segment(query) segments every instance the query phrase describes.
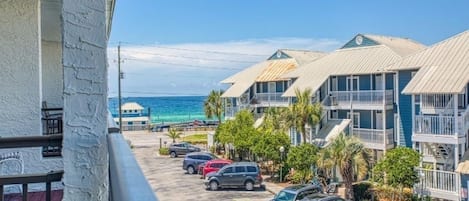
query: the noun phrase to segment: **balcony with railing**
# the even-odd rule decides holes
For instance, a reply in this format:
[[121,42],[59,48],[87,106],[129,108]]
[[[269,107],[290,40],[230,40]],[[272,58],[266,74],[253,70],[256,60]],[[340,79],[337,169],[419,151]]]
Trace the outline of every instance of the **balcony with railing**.
[[430,196],[433,198],[438,198],[448,200],[460,200],[461,183],[460,179],[460,175],[457,173],[448,171],[432,170],[417,168],[416,170],[420,178],[418,183],[414,185],[414,190],[417,194],[426,196]]
[[378,129],[358,128],[353,128],[353,136],[357,137],[365,146],[366,147],[371,149],[384,150],[389,149],[394,147],[393,130],[392,128],[384,130],[385,129]]
[[283,92],[279,92],[281,93],[257,93],[251,100],[251,104],[258,107],[285,107],[289,105],[289,98],[287,97],[282,97]]
[[435,143],[444,142],[450,144],[459,144],[460,140],[465,137],[465,133],[467,132],[468,126],[469,121],[466,121],[465,117],[457,116],[446,116],[438,115],[440,116],[430,115],[415,115],[414,120],[414,131],[412,137],[413,141],[422,142],[430,142]]
[[[24,163],[28,163],[33,161],[25,161],[22,157],[22,148],[41,147],[62,147],[63,134],[50,134],[48,135],[14,137],[0,137],[0,150],[4,153],[6,149],[6,154],[0,155],[0,187],[0,201],[7,200],[59,200],[63,198],[63,190],[53,190],[53,183],[61,183],[63,175],[67,173],[62,170],[58,170],[41,173],[31,174],[27,174],[23,173],[23,169]],[[136,161],[128,144],[111,118],[108,123],[109,127],[109,134],[107,135],[109,159],[109,179],[110,183],[109,192],[109,200],[120,201],[138,201],[143,200],[156,201],[157,198]],[[45,184],[45,190],[32,192],[28,186],[37,184],[39,183]],[[15,169],[19,171],[9,171]],[[11,149],[15,150],[9,153]],[[61,151],[61,149],[55,151]],[[12,190],[8,189],[15,188]]]
[[325,101],[326,105],[324,106],[333,109],[349,109],[352,107],[355,109],[382,109],[386,106],[388,109],[392,108],[393,102],[393,90],[369,90],[365,91],[331,91],[327,101]]

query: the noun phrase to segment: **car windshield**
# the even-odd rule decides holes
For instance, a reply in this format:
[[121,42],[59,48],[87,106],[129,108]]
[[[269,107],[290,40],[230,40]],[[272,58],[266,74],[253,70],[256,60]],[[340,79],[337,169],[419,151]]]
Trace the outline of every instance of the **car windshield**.
[[215,155],[211,153],[208,154],[210,155],[212,159],[217,159],[219,158]]
[[275,198],[275,201],[294,201],[295,195],[295,194],[288,192],[284,191],[280,191]]

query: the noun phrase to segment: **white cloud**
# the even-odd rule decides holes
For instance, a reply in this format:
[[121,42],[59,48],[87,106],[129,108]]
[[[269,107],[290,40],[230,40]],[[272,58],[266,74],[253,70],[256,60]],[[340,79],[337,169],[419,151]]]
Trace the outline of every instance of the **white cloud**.
[[[125,80],[123,80],[122,89],[124,96],[146,96],[169,95],[206,95],[211,89],[218,88],[227,88],[218,83],[223,79],[237,72],[258,62],[266,59],[278,49],[296,49],[320,51],[330,51],[339,47],[342,42],[332,39],[286,38],[269,38],[265,39],[253,39],[238,41],[230,41],[214,43],[161,44],[144,46],[134,45],[123,45],[121,48],[121,57],[124,61],[121,66],[122,70],[125,74]],[[110,96],[115,96],[117,92],[117,47],[110,47],[108,51],[109,64]],[[189,50],[201,50],[199,51],[187,51]],[[147,94],[139,92],[149,92]]]

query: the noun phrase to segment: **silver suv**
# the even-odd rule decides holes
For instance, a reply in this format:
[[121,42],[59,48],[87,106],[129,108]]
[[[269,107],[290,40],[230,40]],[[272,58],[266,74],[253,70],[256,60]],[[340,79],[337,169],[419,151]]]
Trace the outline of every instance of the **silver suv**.
[[218,159],[218,157],[211,153],[205,152],[191,152],[193,153],[188,153],[185,157],[183,163],[183,170],[186,170],[188,174],[193,174],[197,173],[199,165],[213,159]]
[[235,188],[244,187],[245,189],[250,191],[254,189],[255,186],[259,186],[261,188],[265,188],[261,175],[260,170],[257,164],[253,162],[238,162],[225,166],[216,172],[212,172],[206,175],[206,179],[204,183],[207,188],[211,190],[217,190],[219,187],[224,188]]

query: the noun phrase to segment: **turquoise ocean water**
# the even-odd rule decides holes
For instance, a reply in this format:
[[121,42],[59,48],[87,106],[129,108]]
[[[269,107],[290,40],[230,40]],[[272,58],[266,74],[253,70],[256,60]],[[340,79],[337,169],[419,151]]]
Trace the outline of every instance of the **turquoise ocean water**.
[[[203,103],[207,96],[174,96],[172,97],[128,97],[122,98],[122,104],[129,102],[136,102],[145,108],[144,114],[147,115],[148,111],[148,108],[150,108],[151,114],[151,121],[158,124],[163,123],[186,122],[196,120],[207,120],[205,117],[203,107]],[[115,118],[118,114],[118,98],[109,98],[109,109]]]

